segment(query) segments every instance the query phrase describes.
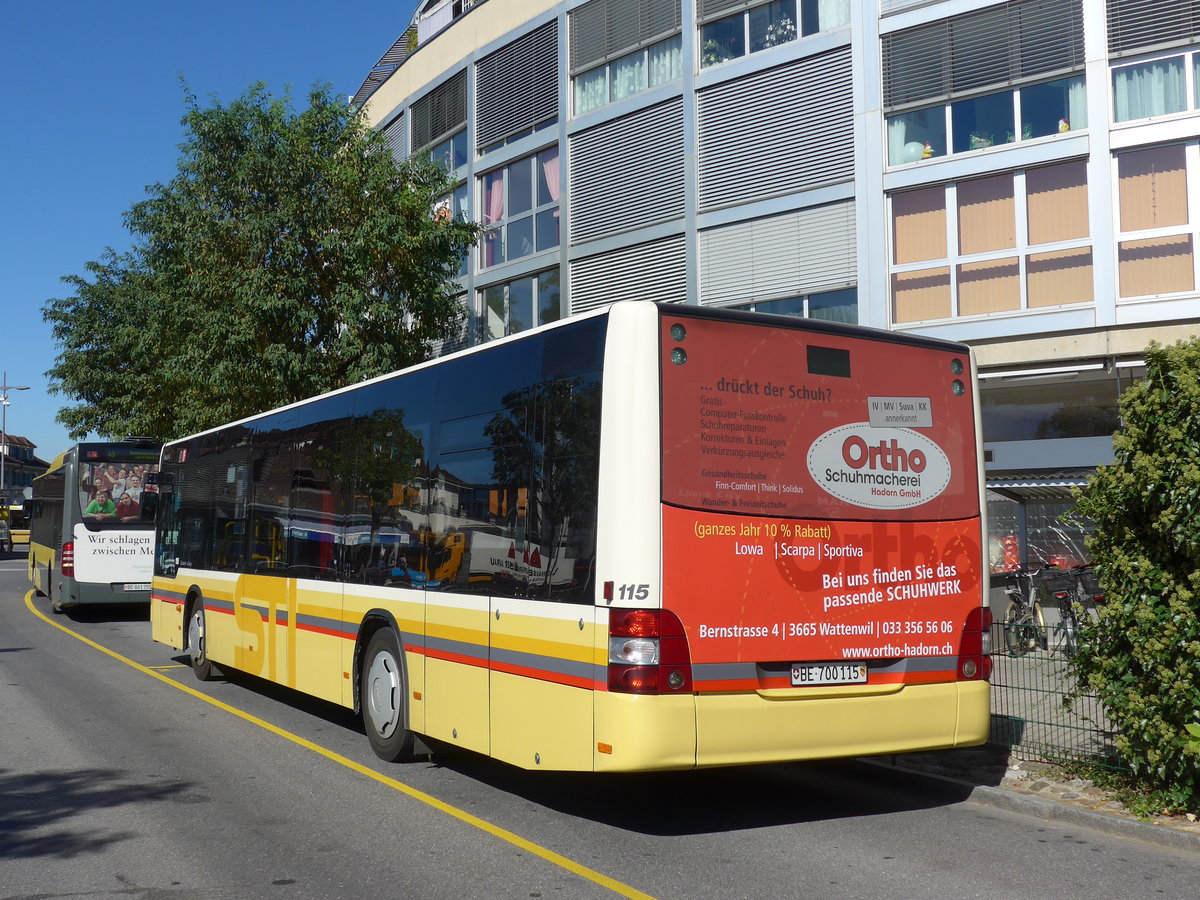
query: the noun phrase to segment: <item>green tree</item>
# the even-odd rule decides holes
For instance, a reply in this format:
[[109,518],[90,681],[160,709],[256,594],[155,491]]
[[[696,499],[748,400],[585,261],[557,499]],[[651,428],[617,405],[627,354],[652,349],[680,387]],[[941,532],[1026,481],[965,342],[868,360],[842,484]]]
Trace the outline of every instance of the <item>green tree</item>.
[[312,88],[306,108],[295,110],[290,95],[273,99],[260,83],[227,105],[201,106],[187,95],[178,174],[167,184],[155,184],[124,216],[135,245],[123,254],[110,249],[85,266],[85,274],[65,277],[73,296],[47,301],[43,313],[61,350],[49,374],[52,389],[76,401],[57,416],[76,438],[92,432],[111,437],[132,433],[171,439],[403,367],[427,358],[436,341],[459,334],[462,312],[453,281],[463,254],[479,238],[480,226],[434,210],[451,189],[445,171],[425,157],[395,162],[384,139],[325,85]]
[[1132,768],[1137,785],[1147,789],[1159,808],[1196,809],[1200,799],[1200,746],[1187,742],[1186,724],[1200,720],[1200,340],[1165,348],[1153,347],[1146,353],[1147,377],[1126,391],[1121,401],[1122,428],[1115,437],[1115,463],[1100,468],[1079,497],[1075,512],[1090,519],[1095,529],[1087,544],[1104,586],[1107,601],[1098,609],[1098,621],[1086,629],[1080,652],[1073,661],[1081,689],[1091,689],[1101,697],[1118,732],[1117,745]]

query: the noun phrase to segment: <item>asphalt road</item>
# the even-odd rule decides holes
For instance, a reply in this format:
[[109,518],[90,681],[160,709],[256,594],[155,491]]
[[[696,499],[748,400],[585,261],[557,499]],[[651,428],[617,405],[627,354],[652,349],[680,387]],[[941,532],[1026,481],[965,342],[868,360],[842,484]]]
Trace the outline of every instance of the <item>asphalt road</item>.
[[174,651],[150,641],[145,609],[53,616],[44,598],[27,599],[21,557],[0,558],[0,900],[44,898],[544,898],[611,897],[708,898],[1019,898],[1196,897],[1200,857],[981,805],[953,787],[849,761],[637,776],[529,774],[464,753],[443,752],[411,765],[378,762],[350,713],[253,679],[235,676],[201,684]]

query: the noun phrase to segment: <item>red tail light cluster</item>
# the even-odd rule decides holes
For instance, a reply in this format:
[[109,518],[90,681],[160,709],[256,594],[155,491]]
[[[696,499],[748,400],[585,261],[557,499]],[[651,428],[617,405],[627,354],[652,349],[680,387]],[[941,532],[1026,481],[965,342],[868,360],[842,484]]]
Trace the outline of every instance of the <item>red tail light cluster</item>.
[[957,664],[957,671],[959,680],[989,680],[992,668],[991,649],[991,637],[992,617],[990,609],[986,607],[977,607],[970,612],[964,625]]
[[73,542],[66,542],[61,546],[60,557],[60,570],[62,575],[68,577],[74,577],[74,547]]
[[692,688],[690,652],[681,622],[673,612],[657,609],[611,609],[610,614],[608,683],[609,691],[640,694],[666,694],[691,692]]

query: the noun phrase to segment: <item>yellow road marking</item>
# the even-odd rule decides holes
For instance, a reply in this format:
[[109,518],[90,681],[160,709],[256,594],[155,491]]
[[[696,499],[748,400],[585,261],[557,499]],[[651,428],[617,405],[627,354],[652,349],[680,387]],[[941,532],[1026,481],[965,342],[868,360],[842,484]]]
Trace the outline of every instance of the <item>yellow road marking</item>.
[[[34,592],[30,590],[25,597],[25,605],[37,617],[95,649],[128,666],[168,685],[324,757],[357,773],[402,793],[445,814],[515,846],[541,859],[632,900],[655,900],[651,896],[607,876],[410,786],[380,773],[186,685],[179,683],[155,670],[134,661],[78,633],[45,615],[33,603]],[[187,668],[182,665],[156,668]]]

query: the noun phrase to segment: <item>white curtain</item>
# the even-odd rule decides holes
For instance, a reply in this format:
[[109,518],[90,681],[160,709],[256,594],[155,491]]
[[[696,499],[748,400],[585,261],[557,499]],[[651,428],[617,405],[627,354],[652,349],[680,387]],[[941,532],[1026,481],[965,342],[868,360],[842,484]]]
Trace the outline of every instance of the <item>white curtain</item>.
[[824,31],[850,23],[850,0],[818,0],[819,31]]
[[607,103],[607,66],[603,66],[574,77],[574,113],[578,115],[600,107]]
[[613,62],[611,66],[612,80],[612,101],[616,101],[638,93],[646,89],[645,55],[643,51],[638,51]]
[[649,85],[653,87],[682,77],[682,56],[681,37],[677,37],[661,42],[649,48]]
[[1186,108],[1185,77],[1182,56],[1121,68],[1114,71],[1115,121],[1125,121],[1179,112]]
[[[902,114],[887,118],[888,158],[888,164],[895,165],[918,161],[923,158],[926,143],[922,140],[906,140],[909,132],[908,123],[908,115]],[[920,128],[916,134],[920,135]]]
[[1086,82],[1084,78],[1072,79],[1068,89],[1068,108],[1067,108],[1069,128],[1074,131],[1088,127]]

